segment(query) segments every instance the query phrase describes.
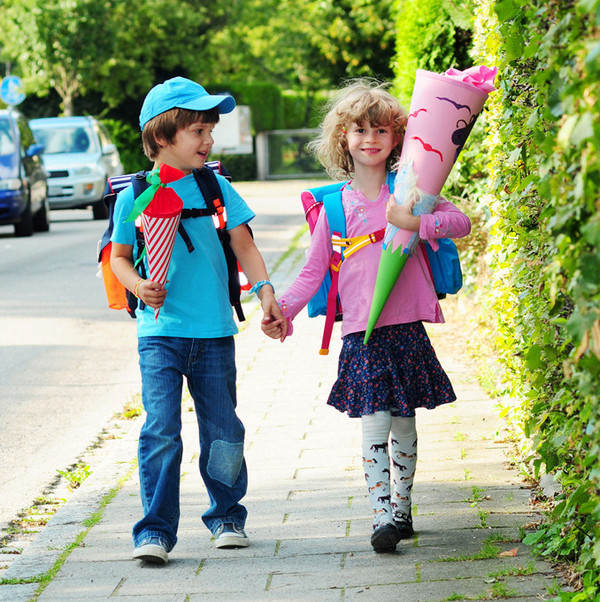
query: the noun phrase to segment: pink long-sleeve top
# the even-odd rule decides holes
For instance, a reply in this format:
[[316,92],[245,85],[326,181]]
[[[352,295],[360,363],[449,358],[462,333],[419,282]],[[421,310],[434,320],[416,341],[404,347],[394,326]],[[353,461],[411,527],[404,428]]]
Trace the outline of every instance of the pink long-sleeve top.
[[[408,260],[381,314],[376,327],[418,321],[438,323],[444,321],[422,245],[418,245],[416,252]],[[366,330],[382,246],[380,242],[368,245],[343,261],[339,273],[339,294],[343,310],[342,337],[348,334]],[[330,264],[333,253],[330,230],[325,211],[321,211],[314,230],[306,262],[299,275],[278,300],[285,316],[289,322],[303,309],[319,288]],[[386,226],[386,206],[390,193],[387,185],[383,185],[377,199],[371,202],[361,192],[346,186],[341,194],[346,221],[346,237],[353,237],[372,233]],[[430,242],[434,251],[438,247],[436,238],[460,238],[469,234],[471,226],[469,218],[449,201],[442,200],[435,207],[432,213],[421,216],[419,234],[422,240]]]

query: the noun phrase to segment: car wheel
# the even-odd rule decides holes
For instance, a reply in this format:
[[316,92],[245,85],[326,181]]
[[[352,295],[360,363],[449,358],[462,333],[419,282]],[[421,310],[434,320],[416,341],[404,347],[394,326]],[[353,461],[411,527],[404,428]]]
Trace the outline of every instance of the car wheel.
[[33,217],[30,203],[28,203],[27,207],[21,216],[21,220],[15,224],[15,235],[18,237],[27,237],[32,235],[34,230],[33,225]]
[[49,204],[47,198],[44,200],[40,209],[33,218],[33,227],[36,232],[48,232],[50,228],[50,211]]
[[109,211],[107,206],[104,202],[104,200],[100,200],[92,205],[93,215],[93,220],[107,219],[109,216]]

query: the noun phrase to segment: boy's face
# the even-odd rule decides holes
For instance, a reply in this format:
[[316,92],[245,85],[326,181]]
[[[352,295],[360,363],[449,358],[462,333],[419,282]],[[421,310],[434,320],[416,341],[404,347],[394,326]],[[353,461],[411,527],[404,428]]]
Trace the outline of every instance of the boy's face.
[[178,169],[189,175],[193,169],[201,169],[204,165],[212,148],[214,142],[212,132],[217,123],[199,121],[177,131],[172,144],[168,144],[163,140],[157,139],[160,149],[156,161]]

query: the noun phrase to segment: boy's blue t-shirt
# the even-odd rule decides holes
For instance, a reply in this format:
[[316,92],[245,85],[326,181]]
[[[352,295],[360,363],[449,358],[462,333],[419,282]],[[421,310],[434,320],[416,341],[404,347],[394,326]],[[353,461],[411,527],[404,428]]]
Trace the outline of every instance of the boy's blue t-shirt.
[[[181,221],[195,248],[190,254],[180,234],[176,237],[167,277],[167,296],[156,321],[154,309],[146,306],[144,310],[137,309],[137,337],[152,336],[167,336],[191,338],[217,338],[236,334],[238,330],[233,317],[233,310],[229,300],[227,267],[223,250],[211,216],[187,218]],[[111,242],[134,246],[135,255],[135,227],[133,222],[125,222],[132,209],[134,200],[132,186],[118,194],[114,212],[114,227]],[[227,213],[227,230],[232,229],[251,220],[255,215],[226,179],[217,174]],[[205,208],[206,204],[193,175],[191,174],[168,185],[180,196],[186,209]],[[146,272],[149,276],[147,262],[145,258]]]

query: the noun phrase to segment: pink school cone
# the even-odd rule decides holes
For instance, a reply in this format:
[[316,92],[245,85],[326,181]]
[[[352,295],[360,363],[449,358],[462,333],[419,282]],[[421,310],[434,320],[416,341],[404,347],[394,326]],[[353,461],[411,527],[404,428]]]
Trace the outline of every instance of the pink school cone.
[[[442,75],[423,70],[417,70],[395,188],[395,198],[399,205],[408,202],[417,195],[424,202],[418,210],[412,209],[415,215],[432,212],[435,202],[490,92],[495,89],[493,82],[498,69],[479,66],[460,72],[452,68]],[[387,224],[364,342],[366,345],[403,268],[419,241],[418,234]]]

